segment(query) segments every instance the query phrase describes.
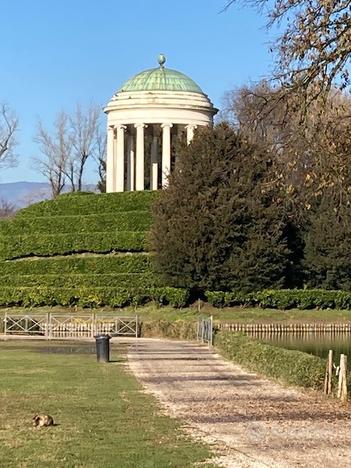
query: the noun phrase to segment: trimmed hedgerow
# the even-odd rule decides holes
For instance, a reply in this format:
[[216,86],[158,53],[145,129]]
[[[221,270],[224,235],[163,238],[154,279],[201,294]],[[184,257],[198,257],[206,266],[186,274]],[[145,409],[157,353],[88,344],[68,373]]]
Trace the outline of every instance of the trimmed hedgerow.
[[254,340],[246,336],[235,334],[231,332],[217,332],[214,343],[223,355],[250,370],[266,376],[275,378],[289,384],[320,389],[323,385],[326,362],[324,359],[303,352],[277,347]]
[[58,197],[54,200],[49,200],[34,204],[20,211],[16,217],[30,217],[66,215],[87,215],[104,213],[105,214],[111,214],[118,213],[126,211],[149,211],[152,204],[158,196],[157,191],[145,191],[141,192],[107,193],[103,194],[64,194]]
[[10,261],[4,261],[0,262],[0,275],[33,275],[58,274],[63,275],[67,274],[84,273],[104,274],[109,273],[113,274],[124,273],[140,273],[153,270],[151,255],[143,253],[127,254],[116,254],[106,255],[90,254],[79,256],[53,257],[49,258],[32,258]]
[[215,307],[238,306],[256,306],[264,308],[283,309],[299,308],[303,310],[317,308],[324,309],[329,308],[334,309],[351,309],[351,292],[326,290],[264,290],[251,293],[214,291],[207,291],[205,294],[208,302]]
[[105,306],[120,307],[130,304],[141,304],[151,300],[163,304],[170,304],[180,307],[187,303],[189,295],[187,290],[163,287],[164,282],[154,270],[150,256],[147,252],[147,237],[151,221],[150,206],[157,194],[153,192],[139,192],[116,194],[70,194],[61,196],[54,200],[38,203],[23,210],[12,220],[0,224],[0,305],[10,306],[14,305],[27,306],[52,305],[94,307]]
[[38,274],[24,275],[4,275],[0,277],[0,287],[6,286],[21,287],[28,287],[44,285],[50,287],[62,287],[66,288],[85,287],[130,287],[130,289],[163,286],[164,284],[159,276],[151,272],[138,273],[96,274],[92,273],[78,274],[48,274],[42,275]]
[[146,238],[147,234],[144,232],[121,231],[117,232],[91,232],[87,233],[55,234],[37,234],[14,236],[3,236],[0,240],[0,258],[7,259],[11,259],[33,255],[42,256],[47,256],[65,254],[86,252],[103,253],[115,251],[136,252],[140,252],[146,250]]
[[140,335],[143,337],[159,337],[181,339],[187,339],[192,340],[196,339],[197,331],[197,323],[189,321],[181,320],[172,321],[162,320],[142,320],[140,324]]
[[32,217],[16,217],[1,223],[0,224],[0,235],[7,236],[17,236],[24,232],[28,235],[37,235],[37,233],[45,232],[45,234],[53,234],[80,233],[116,231],[146,231],[150,228],[151,222],[151,217],[149,211],[131,211],[118,213],[118,216],[112,216],[106,213],[89,215],[54,216]]
[[154,301],[162,305],[168,304],[177,307],[182,307],[186,305],[189,299],[189,294],[187,290],[167,287],[133,288],[131,284],[128,288],[106,287],[58,288],[45,286],[29,287],[4,287],[0,288],[0,305],[5,306],[22,306],[26,307],[47,306],[54,306],[58,305],[65,306],[98,307],[106,306],[117,307],[123,307],[132,304],[143,304],[150,301]]

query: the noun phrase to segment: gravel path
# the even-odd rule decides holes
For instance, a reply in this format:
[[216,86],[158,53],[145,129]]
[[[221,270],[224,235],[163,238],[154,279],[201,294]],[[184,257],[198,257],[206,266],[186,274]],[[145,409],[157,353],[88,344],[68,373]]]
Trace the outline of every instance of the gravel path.
[[147,390],[156,396],[167,409],[168,413],[185,421],[193,434],[200,437],[207,442],[214,443],[220,454],[218,460],[223,467],[317,467],[336,468],[351,467],[351,412],[350,405],[342,406],[335,400],[327,399],[313,392],[304,392],[291,388],[287,388],[247,372],[204,347],[193,343],[177,341],[139,339],[130,347],[128,356],[130,368]]

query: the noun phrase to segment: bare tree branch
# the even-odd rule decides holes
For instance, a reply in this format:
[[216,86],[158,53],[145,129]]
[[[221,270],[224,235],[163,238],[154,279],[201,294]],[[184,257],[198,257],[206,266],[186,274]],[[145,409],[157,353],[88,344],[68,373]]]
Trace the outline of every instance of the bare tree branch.
[[101,111],[99,107],[95,105],[90,105],[85,111],[78,103],[74,114],[70,116],[70,132],[72,144],[72,150],[71,169],[74,174],[76,183],[75,186],[78,191],[82,191],[83,172],[88,158],[94,157],[94,154],[97,149],[97,140],[96,142],[97,132]]
[[16,144],[15,135],[18,129],[18,119],[6,104],[0,104],[0,162],[1,164],[5,163],[10,164],[14,162],[15,155],[14,154],[14,148]]
[[107,144],[107,140],[106,133],[101,131],[101,126],[98,126],[96,133],[96,149],[94,153],[94,158],[97,163],[98,169],[99,180],[97,186],[100,192],[106,192],[106,164]]
[[297,92],[306,99],[307,108],[315,100],[321,98],[326,102],[328,94],[334,86],[342,90],[350,86],[349,70],[351,59],[351,0],[274,0],[272,4],[266,0],[231,0],[226,3],[225,10],[234,4],[241,3],[259,8],[266,7],[267,11],[268,29],[278,22],[284,28],[283,32],[272,49],[276,54],[276,69],[273,77],[285,91],[285,93]]
[[39,172],[49,181],[51,188],[53,197],[58,196],[62,191],[66,183],[66,167],[71,155],[71,142],[67,130],[68,116],[64,113],[60,113],[55,122],[55,131],[52,136],[44,127],[43,125],[39,120],[37,134],[35,141],[38,143],[42,158],[35,158],[35,164]]
[[271,153],[276,176],[272,183],[283,185],[293,205],[299,204],[308,209],[319,199],[327,193],[328,198],[333,197],[334,206],[351,207],[351,98],[338,90],[332,89],[325,106],[318,101],[311,102],[308,121],[301,124],[299,113],[294,108],[302,103],[296,94],[281,96],[279,89],[271,88],[266,81],[250,88],[244,87],[227,94],[224,114],[250,142],[264,148]]
[[36,159],[36,166],[41,174],[48,179],[51,185],[54,198],[60,193],[68,181],[72,191],[81,191],[83,186],[83,178],[84,172],[88,159],[94,159],[98,164],[102,172],[102,158],[105,158],[106,148],[106,137],[102,135],[100,122],[101,110],[97,105],[91,105],[85,109],[77,105],[74,113],[70,115],[63,112],[57,116],[52,133],[48,132],[39,121],[36,140],[39,145],[42,157]]
[[0,218],[8,218],[14,216],[16,212],[16,207],[10,202],[4,199],[0,199]]

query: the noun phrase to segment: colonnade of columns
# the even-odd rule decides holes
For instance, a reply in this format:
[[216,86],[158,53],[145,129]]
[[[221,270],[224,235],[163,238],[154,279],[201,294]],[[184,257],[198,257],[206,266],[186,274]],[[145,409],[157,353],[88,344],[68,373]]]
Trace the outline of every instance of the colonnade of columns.
[[[182,125],[169,123],[155,124],[136,123],[131,125],[118,124],[108,127],[106,171],[106,192],[119,192],[149,189],[156,190],[167,185],[167,178],[170,173],[172,164],[172,139],[178,137],[185,131],[188,144],[192,140],[196,125]],[[146,149],[146,135],[151,141],[151,146]],[[145,167],[150,169],[149,175],[145,178]],[[144,187],[146,178],[148,182],[148,187]]]

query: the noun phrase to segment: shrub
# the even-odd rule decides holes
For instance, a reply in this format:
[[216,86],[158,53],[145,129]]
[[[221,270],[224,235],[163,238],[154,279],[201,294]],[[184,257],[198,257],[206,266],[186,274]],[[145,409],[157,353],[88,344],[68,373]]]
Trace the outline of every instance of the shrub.
[[163,285],[160,277],[151,271],[147,272],[141,273],[93,274],[95,273],[76,274],[48,274],[42,275],[38,274],[26,275],[5,275],[0,278],[0,286],[27,287],[38,286],[43,285],[51,287],[62,287],[66,288],[85,287],[129,287],[133,289],[141,287],[155,287]]
[[61,195],[54,200],[43,201],[29,206],[18,213],[17,217],[37,217],[41,216],[45,217],[50,216],[87,215],[98,214],[119,213],[127,211],[149,211],[152,204],[158,196],[158,192],[154,191],[144,191],[140,192],[109,193],[99,194],[79,195],[76,193]]
[[[140,304],[152,300],[162,304],[184,305],[188,299],[188,292],[163,287],[164,283],[154,271],[149,254],[139,254],[147,249],[147,232],[151,224],[150,205],[157,195],[153,192],[135,192],[114,194],[66,194],[54,200],[42,202],[23,210],[12,220],[0,224],[0,266],[0,305],[11,305],[37,306],[42,305],[79,305],[87,307],[108,305],[114,307],[122,307],[128,304]],[[90,255],[74,255],[86,253]]]
[[43,234],[37,233],[36,235],[4,236],[0,239],[0,258],[7,259],[11,259],[33,255],[42,256],[60,255],[64,254],[88,252],[103,253],[118,251],[125,252],[140,252],[146,250],[146,232],[119,231],[119,232],[76,233],[64,234]]
[[5,306],[22,306],[26,307],[47,306],[71,306],[78,305],[84,307],[99,307],[103,306],[122,307],[132,304],[142,304],[151,301],[155,301],[161,304],[169,304],[175,307],[182,307],[187,304],[188,296],[188,290],[175,290],[174,288],[162,287],[151,287],[153,288],[142,287],[133,289],[132,286],[122,288],[114,287],[82,287],[70,288],[42,286],[24,287],[12,287],[9,286],[0,288],[0,305]]
[[214,344],[226,357],[244,366],[250,370],[271,377],[281,380],[288,384],[321,389],[323,384],[326,364],[325,360],[318,357],[303,352],[277,347],[256,341],[246,336],[235,334],[231,332],[217,332],[215,336]]
[[118,216],[113,216],[105,213],[89,215],[51,216],[33,217],[16,217],[6,222],[0,223],[0,236],[18,236],[25,232],[28,235],[38,235],[38,233],[53,234],[92,233],[98,232],[137,231],[145,231],[149,230],[151,223],[151,214],[147,211],[131,211],[118,213]]
[[151,236],[157,267],[172,285],[197,289],[252,290],[268,287],[281,287],[285,280],[285,271],[289,262],[287,242],[284,236],[285,227],[283,199],[268,182],[271,178],[271,161],[268,154],[241,138],[239,134],[223,123],[215,128],[204,128],[198,129],[190,145],[183,144],[178,152],[177,164],[169,180],[169,187],[161,193],[153,209],[154,223]]
[[205,296],[208,302],[215,307],[237,306],[242,305],[253,305],[253,294],[248,293],[234,292],[212,291],[206,291]]
[[251,293],[212,291],[206,291],[205,295],[209,303],[216,307],[237,306],[258,306],[263,308],[284,309],[298,308],[303,310],[315,308],[326,309],[326,308],[351,309],[351,292],[341,291],[317,290],[264,290]]
[[192,340],[196,339],[197,324],[193,322],[186,321],[180,320],[170,322],[165,320],[150,320],[146,321],[142,321],[140,327],[140,332],[142,337],[159,337],[179,339],[187,339]]
[[184,288],[163,287],[161,288],[154,288],[150,290],[153,300],[157,301],[161,305],[165,305],[169,304],[179,308],[184,307],[188,304],[190,296],[189,290]]
[[138,273],[142,273],[146,271],[153,271],[151,258],[149,254],[139,253],[130,254],[121,254],[101,255],[97,254],[77,256],[56,257],[46,258],[26,259],[0,262],[0,279],[2,275],[43,275],[48,274],[52,275],[57,274],[63,275],[76,273],[99,274]]
[[351,215],[349,206],[336,208],[333,202],[326,193],[321,204],[311,216],[309,225],[305,239],[305,257],[304,262],[307,278],[307,284],[311,287],[319,287],[327,289],[339,289],[351,291]]

